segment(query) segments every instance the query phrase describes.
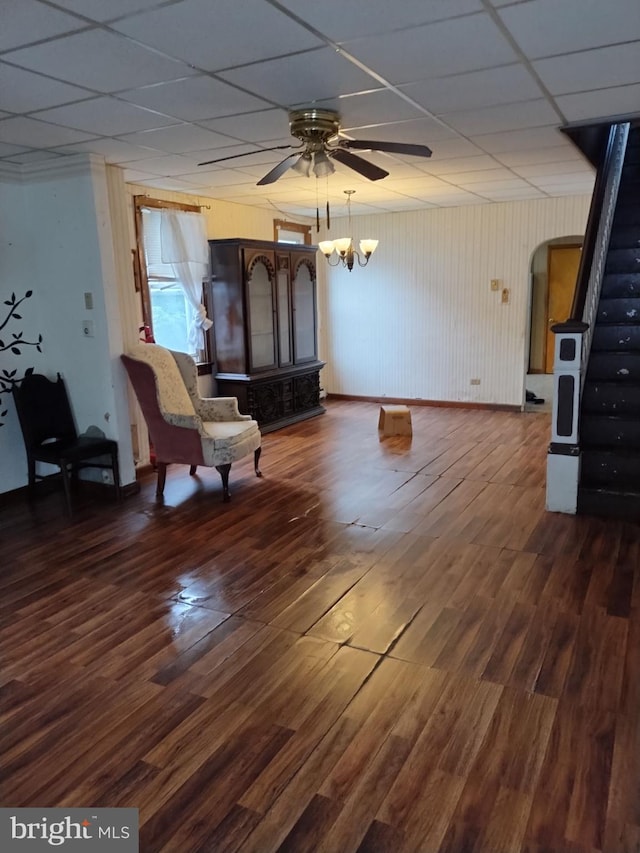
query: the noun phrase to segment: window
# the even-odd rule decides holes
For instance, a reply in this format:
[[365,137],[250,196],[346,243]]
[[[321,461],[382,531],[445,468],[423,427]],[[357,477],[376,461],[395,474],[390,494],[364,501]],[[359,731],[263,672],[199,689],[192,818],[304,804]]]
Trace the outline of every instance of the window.
[[203,275],[206,279],[206,266],[190,264],[191,258],[185,258],[183,263],[178,263],[181,259],[169,255],[170,263],[167,257],[167,233],[162,217],[189,217],[200,212],[198,207],[165,203],[144,197],[135,197],[139,266],[144,324],[148,326],[156,343],[169,348],[189,353],[200,363],[208,360],[208,341],[205,331],[211,324],[203,307]]
[[274,241],[292,244],[312,245],[311,234],[311,226],[296,223],[283,220],[274,220]]
[[174,274],[172,264],[162,262],[160,233],[161,209],[142,209],[143,242],[152,320],[152,330],[155,341],[159,344],[178,351],[189,352],[188,334],[189,324],[193,318],[193,309],[186,299],[184,291]]

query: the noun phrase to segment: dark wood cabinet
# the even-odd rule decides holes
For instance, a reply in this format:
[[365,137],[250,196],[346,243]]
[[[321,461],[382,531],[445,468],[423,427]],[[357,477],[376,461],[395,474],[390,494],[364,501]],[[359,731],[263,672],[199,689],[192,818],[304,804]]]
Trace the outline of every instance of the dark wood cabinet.
[[211,259],[210,303],[212,307],[216,377],[219,396],[238,396],[240,410],[253,415],[264,433],[321,413],[319,371],[325,365],[317,358],[316,247],[240,239],[209,240]]

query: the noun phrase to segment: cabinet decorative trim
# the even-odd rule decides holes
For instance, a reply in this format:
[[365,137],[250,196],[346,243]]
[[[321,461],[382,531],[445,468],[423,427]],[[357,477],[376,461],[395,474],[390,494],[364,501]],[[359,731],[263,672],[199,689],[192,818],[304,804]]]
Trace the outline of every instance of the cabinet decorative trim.
[[276,274],[275,267],[271,260],[265,255],[257,255],[253,256],[247,266],[247,276],[251,275],[255,266],[259,263],[263,263],[267,269],[269,274],[269,278],[273,281]]
[[295,266],[293,274],[293,279],[294,281],[301,266],[306,266],[309,271],[312,283],[315,285],[316,281],[316,266],[314,262],[310,259],[305,257],[298,260]]

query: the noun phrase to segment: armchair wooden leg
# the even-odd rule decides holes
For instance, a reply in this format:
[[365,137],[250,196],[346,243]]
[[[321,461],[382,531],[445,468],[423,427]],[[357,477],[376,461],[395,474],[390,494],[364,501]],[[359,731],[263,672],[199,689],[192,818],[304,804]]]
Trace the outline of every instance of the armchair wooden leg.
[[193,476],[196,474],[197,470],[197,465],[191,465],[189,471],[190,475]]
[[259,461],[261,454],[261,447],[258,447],[254,453],[254,466],[255,472],[257,477],[262,477],[262,473],[259,467]]
[[166,478],[167,463],[157,461],[156,465],[157,467],[157,474],[158,472],[156,495],[160,498],[163,494]]
[[215,466],[217,471],[219,472],[222,479],[223,489],[223,502],[228,502],[230,499],[230,494],[228,485],[229,479],[229,474],[231,467],[231,463]]

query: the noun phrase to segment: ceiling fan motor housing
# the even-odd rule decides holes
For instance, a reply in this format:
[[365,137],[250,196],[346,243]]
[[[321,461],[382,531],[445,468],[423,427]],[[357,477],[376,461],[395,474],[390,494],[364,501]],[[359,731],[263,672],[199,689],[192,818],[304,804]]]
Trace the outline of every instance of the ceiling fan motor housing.
[[291,135],[308,144],[315,145],[323,145],[330,139],[338,135],[340,124],[338,111],[327,109],[304,108],[290,111],[289,115],[290,131]]

